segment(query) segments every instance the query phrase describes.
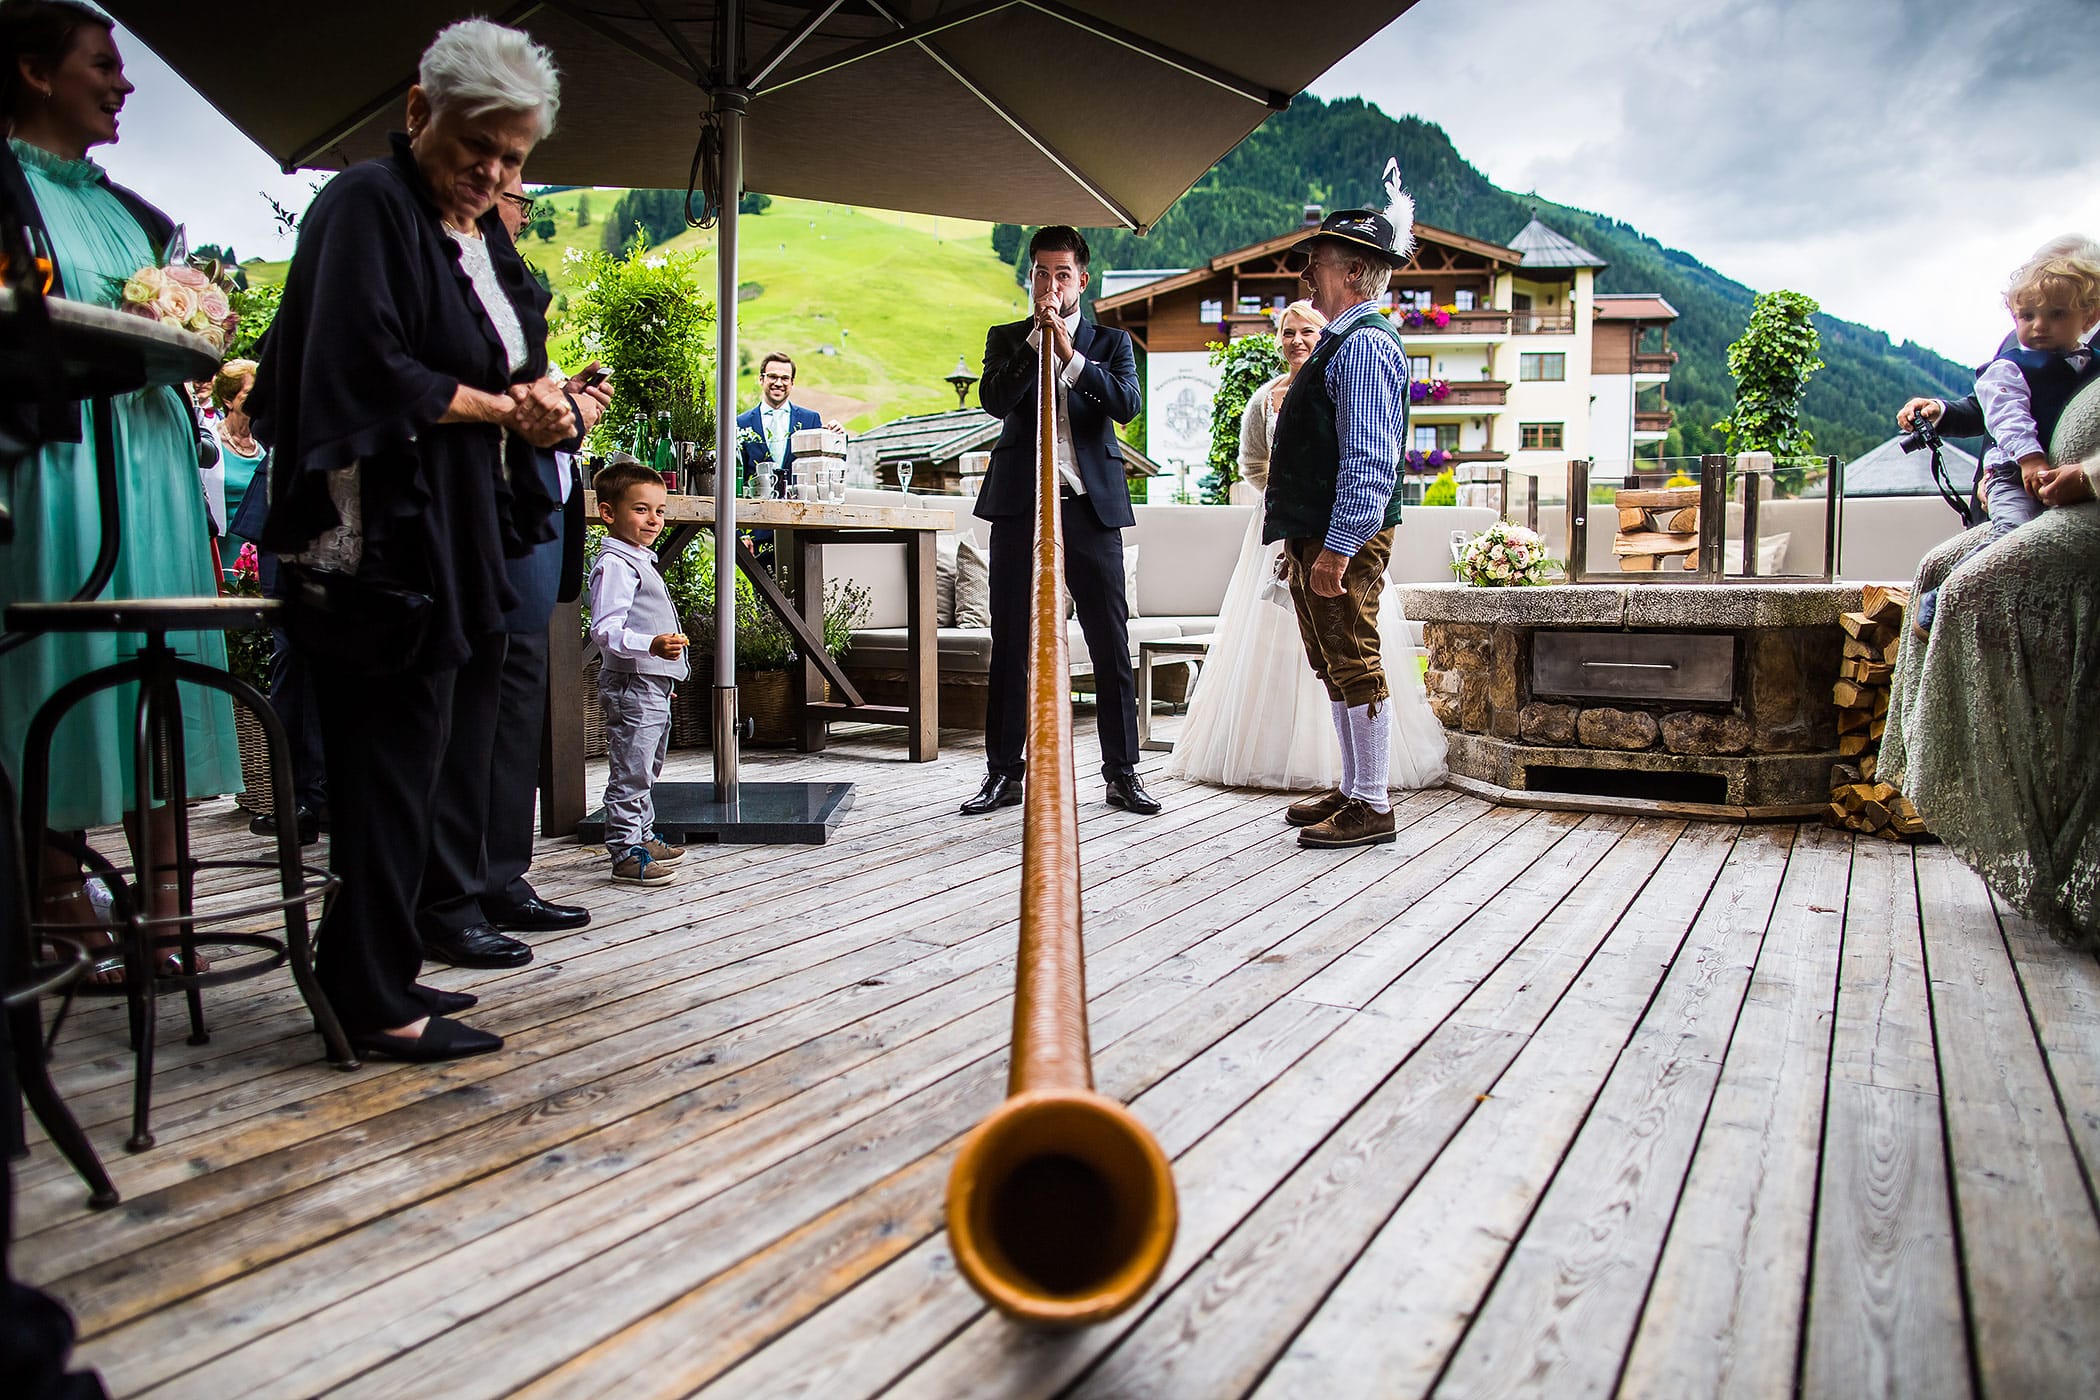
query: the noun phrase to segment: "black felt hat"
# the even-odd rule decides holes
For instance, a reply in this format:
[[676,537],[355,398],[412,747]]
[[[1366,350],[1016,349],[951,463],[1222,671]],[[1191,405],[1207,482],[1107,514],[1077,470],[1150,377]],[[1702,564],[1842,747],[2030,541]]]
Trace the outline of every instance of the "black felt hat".
[[1400,229],[1384,214],[1368,209],[1348,209],[1329,214],[1316,229],[1292,247],[1291,258],[1300,268],[1315,242],[1326,240],[1369,251],[1394,268],[1404,266],[1411,256],[1413,243],[1412,229]]

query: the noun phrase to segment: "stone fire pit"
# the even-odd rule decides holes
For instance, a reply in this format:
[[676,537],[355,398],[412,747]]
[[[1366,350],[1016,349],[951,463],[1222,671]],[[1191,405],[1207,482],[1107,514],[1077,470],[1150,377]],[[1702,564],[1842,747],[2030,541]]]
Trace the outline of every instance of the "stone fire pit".
[[1774,582],[1741,584],[1610,584],[1485,588],[1454,584],[1402,587],[1400,593],[1408,618],[1424,625],[1430,702],[1449,733],[1453,780],[1496,800],[1619,809],[1628,804],[1738,819],[1816,816],[1826,807],[1837,741],[1837,715],[1832,699],[1844,639],[1838,618],[1859,605],[1858,585]]

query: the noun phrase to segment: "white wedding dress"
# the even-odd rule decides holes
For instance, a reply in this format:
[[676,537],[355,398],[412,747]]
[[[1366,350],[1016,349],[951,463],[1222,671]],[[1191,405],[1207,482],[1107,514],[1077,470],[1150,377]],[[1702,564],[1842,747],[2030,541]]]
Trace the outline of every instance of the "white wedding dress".
[[[1340,752],[1328,696],[1308,662],[1293,609],[1262,598],[1262,580],[1273,575],[1283,543],[1263,544],[1261,498],[1275,418],[1269,403],[1273,380],[1254,393],[1243,421],[1240,484],[1233,487],[1235,501],[1248,500],[1255,506],[1220,611],[1213,642],[1190,700],[1186,720],[1168,765],[1169,772],[1203,782],[1294,791],[1336,787],[1340,780]],[[1398,790],[1431,787],[1444,778],[1447,743],[1443,728],[1430,709],[1396,590],[1388,584],[1381,595],[1378,622],[1391,705],[1390,785]]]

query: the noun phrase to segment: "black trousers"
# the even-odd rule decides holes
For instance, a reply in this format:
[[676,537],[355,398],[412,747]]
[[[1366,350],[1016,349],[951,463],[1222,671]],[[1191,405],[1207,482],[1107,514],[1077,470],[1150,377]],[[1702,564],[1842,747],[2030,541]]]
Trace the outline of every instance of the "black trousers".
[[331,790],[331,866],[342,885],[331,901],[315,964],[321,985],[348,1032],[360,1034],[406,1025],[430,1013],[429,1005],[414,984],[423,960],[416,916],[452,735],[488,729],[494,713],[500,654],[494,664],[378,677],[313,663]]
[[491,785],[500,692],[509,635],[495,631],[472,639],[472,653],[457,675],[449,733],[431,809],[428,847],[415,914],[419,937],[458,932],[485,921],[480,902],[487,879],[486,835],[491,807]]
[[485,831],[486,867],[480,890],[482,911],[487,916],[537,897],[526,876],[534,851],[535,804],[545,712],[549,639],[545,627],[537,631],[508,633],[508,646],[500,673]]
[[[1066,580],[1092,661],[1104,779],[1133,774],[1139,756],[1134,681],[1129,661],[1128,622],[1121,529],[1102,525],[1084,498],[1066,498],[1062,504]],[[991,522],[989,581],[992,641],[986,721],[987,766],[990,774],[1016,779],[1024,777],[1030,593],[1034,537],[1033,518],[998,518]]]

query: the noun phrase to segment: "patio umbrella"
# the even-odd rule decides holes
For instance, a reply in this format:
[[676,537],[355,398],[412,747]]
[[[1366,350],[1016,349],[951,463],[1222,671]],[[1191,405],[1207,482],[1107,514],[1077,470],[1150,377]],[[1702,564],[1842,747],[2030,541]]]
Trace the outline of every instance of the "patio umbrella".
[[[732,462],[736,376],[737,194],[747,190],[997,221],[1147,228],[1223,155],[1324,71],[1408,8],[1414,0],[1329,0],[1296,13],[1264,0],[711,0],[526,0],[488,15],[526,30],[553,51],[565,82],[559,130],[532,155],[535,182],[700,188],[719,215],[718,461]],[[423,49],[441,26],[492,8],[456,0],[368,0],[357,5],[286,6],[282,0],[219,0],[204,23],[193,0],[106,0],[106,7],[284,168],[336,168],[383,153]],[[717,472],[717,736],[734,732],[733,472]],[[716,797],[737,794],[737,746],[715,743]]]

